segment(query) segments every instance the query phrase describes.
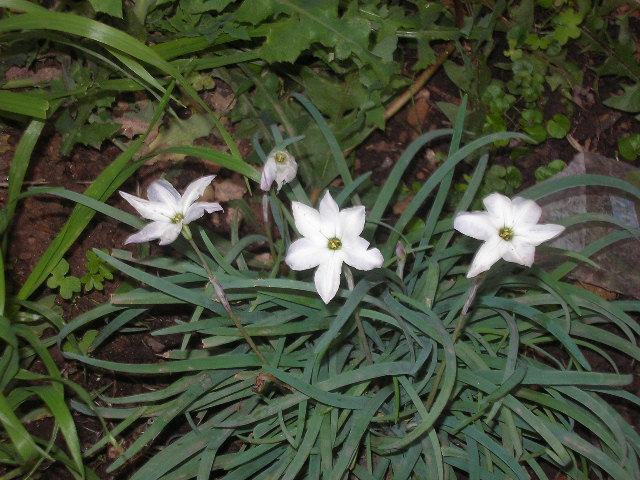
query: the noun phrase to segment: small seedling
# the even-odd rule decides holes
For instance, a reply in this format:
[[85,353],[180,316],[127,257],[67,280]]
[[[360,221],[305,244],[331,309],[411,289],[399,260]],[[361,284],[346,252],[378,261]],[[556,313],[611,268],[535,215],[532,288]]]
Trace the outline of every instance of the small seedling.
[[546,166],[542,166],[536,169],[535,173],[535,177],[538,182],[540,182],[552,177],[566,168],[567,164],[563,160],[555,159]]
[[100,291],[104,289],[104,281],[113,279],[112,268],[92,251],[87,251],[86,256],[88,260],[85,264],[87,272],[80,280],[84,286],[84,290],[87,292],[95,289]]
[[47,287],[54,289],[59,289],[59,293],[61,297],[67,300],[71,299],[73,295],[81,291],[81,280],[75,276],[69,275],[69,264],[65,259],[61,259],[51,273],[51,275],[47,281]]
[[77,354],[80,355],[87,355],[91,346],[93,342],[97,337],[99,333],[99,331],[95,329],[90,329],[85,332],[80,340],[74,345],[74,343],[69,341],[65,341],[62,348],[64,352]]

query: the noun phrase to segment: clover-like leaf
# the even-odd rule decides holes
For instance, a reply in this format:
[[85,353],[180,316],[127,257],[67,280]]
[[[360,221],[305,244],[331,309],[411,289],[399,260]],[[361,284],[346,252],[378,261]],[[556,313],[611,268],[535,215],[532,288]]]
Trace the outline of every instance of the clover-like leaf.
[[61,259],[57,266],[52,270],[51,275],[47,281],[47,287],[54,289],[58,289],[61,297],[68,300],[76,293],[81,292],[81,283],[80,279],[74,276],[68,275],[69,269],[69,264],[65,259]]
[[568,165],[563,160],[559,159],[555,159],[547,165],[539,167],[535,171],[535,177],[538,182],[540,182],[552,177],[563,170]]
[[88,260],[85,264],[87,272],[80,280],[83,285],[84,285],[85,291],[91,291],[92,289],[103,290],[104,286],[104,280],[113,280],[113,274],[110,266],[106,263],[92,251],[87,251],[86,256]]
[[556,16],[552,21],[555,27],[553,34],[554,37],[560,45],[565,45],[570,38],[575,39],[581,36],[581,31],[579,26],[583,19],[583,15],[571,8],[563,11]]

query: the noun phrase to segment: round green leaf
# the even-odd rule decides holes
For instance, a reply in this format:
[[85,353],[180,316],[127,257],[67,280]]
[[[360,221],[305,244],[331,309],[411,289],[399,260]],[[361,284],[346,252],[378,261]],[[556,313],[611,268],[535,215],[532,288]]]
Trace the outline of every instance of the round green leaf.
[[556,114],[547,123],[546,129],[550,136],[555,138],[560,139],[564,138],[570,130],[571,124],[569,120],[565,115],[561,114]]
[[633,134],[619,140],[618,145],[619,151],[622,156],[626,159],[632,161],[636,160],[640,154],[640,134]]

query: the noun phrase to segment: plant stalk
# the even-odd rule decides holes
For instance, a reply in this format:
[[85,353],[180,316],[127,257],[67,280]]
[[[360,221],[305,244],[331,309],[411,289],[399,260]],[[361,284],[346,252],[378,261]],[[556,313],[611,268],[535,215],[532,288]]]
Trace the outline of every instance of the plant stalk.
[[276,258],[276,252],[273,237],[270,219],[269,206],[269,193],[264,193],[262,199],[262,212],[264,225],[269,247],[270,254],[275,264]]
[[[368,343],[366,335],[363,324],[360,317],[359,312],[356,310],[354,313],[354,317],[356,324],[358,332],[358,336],[368,364],[373,366],[374,362]],[[353,291],[354,287],[354,283],[353,276],[351,271],[348,267],[344,266],[344,270],[345,276],[347,280],[348,290]]]
[[[461,336],[469,316],[468,312],[476,296],[478,289],[485,277],[484,275],[481,275],[473,278],[471,287],[469,288],[468,295],[455,328],[452,334],[452,342],[455,346],[456,342]],[[433,404],[441,381],[445,371],[445,365],[444,360],[440,365],[434,381],[434,385],[430,392],[425,405],[426,409],[429,410]]]
[[219,281],[210,268],[201,251],[193,239],[192,235],[188,227],[184,224],[182,233],[196,253],[203,267],[207,273],[208,278],[215,291],[218,298],[234,324],[245,340],[264,365],[270,365],[264,354],[259,349],[231,307],[227,295]]

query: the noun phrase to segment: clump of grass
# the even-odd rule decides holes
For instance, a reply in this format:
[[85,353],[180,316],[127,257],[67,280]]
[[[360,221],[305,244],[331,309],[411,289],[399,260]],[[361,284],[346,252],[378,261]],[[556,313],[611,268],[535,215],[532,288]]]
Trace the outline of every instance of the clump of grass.
[[[305,185],[285,185],[279,196],[271,192],[268,203],[278,236],[253,234],[227,245],[202,229],[194,235],[247,333],[253,338],[266,362],[251,352],[211,288],[197,256],[176,243],[184,258],[136,257],[117,249],[111,256],[95,251],[104,261],[145,285],[114,297],[110,305],[98,307],[110,320],[102,339],[132,321],[144,322],[146,311],[160,304],[182,305],[186,315],[174,326],[152,332],[153,336],[183,334],[182,347],[165,353],[165,360],[155,364],[127,364],[74,354],[67,355],[87,366],[136,375],[174,375],[171,385],[148,393],[121,398],[99,397],[112,407],[95,407],[99,414],[118,424],[112,436],[149,417],[155,421],[109,468],[113,472],[146,448],[151,457],[131,478],[205,478],[213,472],[221,478],[345,478],[350,472],[360,478],[452,478],[460,471],[472,478],[545,478],[544,466],[549,464],[573,478],[633,478],[637,473],[638,435],[613,406],[619,397],[636,404],[639,398],[620,388],[631,383],[631,375],[593,371],[589,358],[602,357],[618,372],[609,352],[617,351],[636,359],[640,353],[634,341],[639,327],[630,314],[639,308],[636,301],[607,301],[565,279],[576,264],[572,256],[552,271],[501,263],[489,272],[466,316],[461,313],[473,284],[464,276],[474,244],[453,235],[450,212],[444,210],[458,163],[498,139],[518,136],[501,132],[462,145],[462,122],[452,131],[433,132],[418,138],[401,158],[369,208],[366,236],[377,242],[386,259],[383,268],[357,275],[352,290],[341,290],[328,305],[319,299],[313,284],[304,272],[283,276],[282,256],[295,234],[285,195],[296,199],[296,189]],[[394,224],[386,226],[383,215],[399,188],[402,175],[421,146],[440,135],[452,135],[448,158],[424,185]],[[640,197],[637,187],[603,177],[579,176],[543,184],[521,194],[536,199],[572,186],[596,183],[621,188]],[[333,149],[344,186],[332,189],[342,205],[359,193],[365,194],[363,178],[352,179],[339,149]],[[178,440],[154,454],[153,440],[179,417],[191,427]],[[466,210],[474,199],[487,165],[487,155],[482,155],[456,211]],[[269,270],[251,268],[254,253],[246,247],[271,241],[275,253]],[[73,320],[61,333],[60,339],[104,316],[90,311]],[[635,232],[618,231],[588,249],[585,255],[607,243],[632,237]],[[356,318],[362,323],[373,364],[359,339]],[[418,211],[425,211],[420,229],[407,227]],[[106,436],[87,453],[94,454],[108,442]],[[235,454],[226,450],[231,443],[242,446]],[[564,219],[565,226],[591,218]],[[333,142],[332,133],[320,124],[323,134]],[[623,335],[608,333],[614,325]]]

